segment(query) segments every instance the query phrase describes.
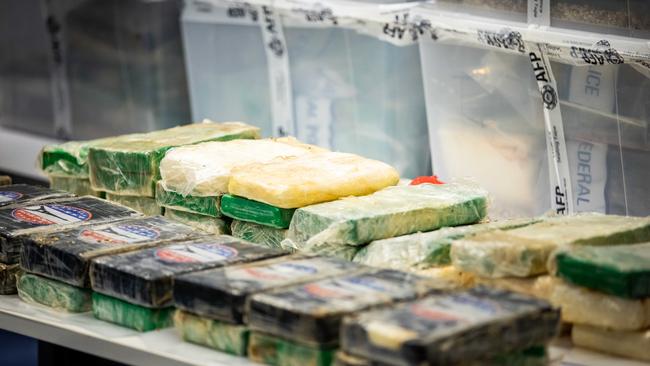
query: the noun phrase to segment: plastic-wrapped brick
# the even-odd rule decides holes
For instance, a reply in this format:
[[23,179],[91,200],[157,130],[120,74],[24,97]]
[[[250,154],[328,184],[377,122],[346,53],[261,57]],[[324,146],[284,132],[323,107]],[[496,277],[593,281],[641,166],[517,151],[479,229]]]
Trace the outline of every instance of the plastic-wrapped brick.
[[650,244],[627,245],[598,247],[589,246],[565,248],[561,250],[553,256],[551,272],[571,283],[613,295],[631,298],[642,299],[650,297]]
[[291,208],[282,208],[265,203],[249,199],[243,197],[226,194],[221,197],[221,211],[224,215],[237,220],[251,222],[267,226],[278,229],[287,229],[290,225],[295,209]]
[[7,295],[16,293],[16,285],[17,277],[20,272],[20,268],[19,264],[6,264],[0,263],[0,295]]
[[142,332],[168,327],[173,324],[173,319],[174,307],[167,307],[158,309],[154,309],[137,305],[95,292],[92,292],[92,311],[95,318],[136,330]]
[[248,349],[248,356],[252,361],[275,366],[301,366],[305,365],[322,366],[327,366],[331,365],[336,351],[336,347],[327,347],[304,344],[258,332],[251,332]]
[[272,260],[195,272],[176,277],[174,283],[174,302],[177,307],[199,315],[217,319],[236,324],[244,323],[246,318],[245,307],[249,298],[255,294],[270,290],[313,281],[327,277],[331,277],[361,270],[364,267],[348,262],[332,258],[316,257],[289,256]]
[[162,210],[155,199],[150,197],[132,196],[114,195],[116,194],[106,193],[106,200],[131,208],[148,216],[154,216],[162,214]]
[[176,210],[167,208],[165,211],[164,216],[168,219],[182,223],[204,232],[217,235],[230,234],[230,228],[225,218],[220,218],[202,215],[189,212]]
[[18,278],[17,285],[18,294],[21,300],[31,303],[38,303],[57,310],[71,312],[85,312],[91,310],[91,290],[76,287],[54,280],[28,273],[24,273]]
[[559,312],[545,301],[504,291],[478,287],[467,291],[440,293],[392,308],[362,313],[357,316],[345,318],[341,333],[343,350],[352,354],[397,365],[456,365],[519,351],[530,347],[549,342],[556,334],[559,327]]
[[180,310],[176,310],[174,317],[174,325],[183,340],[208,347],[234,355],[245,356],[247,351],[249,336],[249,331],[247,327],[243,325],[230,324],[207,318],[201,317],[191,313]]
[[27,233],[46,232],[65,229],[83,224],[88,224],[108,222],[126,218],[142,216],[141,214],[123,206],[113,204],[101,199],[87,196],[88,197],[72,198],[33,202],[28,202],[22,205],[13,205],[0,208],[0,263],[16,263],[19,259],[23,239]]
[[392,270],[370,270],[365,272],[321,280],[287,288],[255,295],[251,297],[248,316],[249,326],[254,330],[303,343],[329,345],[337,345],[339,338],[339,327],[344,316],[370,308],[418,298],[434,291],[435,283],[420,276]]
[[270,247],[277,248],[281,248],[281,242],[286,238],[287,230],[274,228],[267,226],[245,221],[233,220],[230,227],[233,236],[258,244]]
[[184,195],[166,188],[162,180],[157,182],[156,191],[156,201],[159,206],[178,211],[185,211],[191,213],[214,217],[220,217],[220,196],[210,196]]
[[590,349],[597,351],[616,355],[627,358],[633,358],[646,361],[650,361],[650,330],[636,331],[621,331],[609,330],[591,326],[577,325],[572,328],[572,341],[574,345]]
[[496,230],[455,241],[452,246],[451,253],[452,263],[461,269],[485,277],[506,277],[510,276],[523,277],[546,273],[548,256],[557,248],[566,245],[610,245],[629,244],[650,241],[650,218],[630,217],[594,214],[580,214],[569,216],[548,218],[541,222],[520,228],[505,231]]
[[44,187],[22,184],[15,184],[13,185],[6,185],[0,186],[0,207],[9,205],[24,204],[31,201],[40,201],[60,198],[73,197],[70,193],[64,191],[45,188]]
[[174,147],[193,144],[208,141],[222,141],[243,138],[259,138],[259,128],[237,122],[215,123],[209,122],[192,124],[141,134],[134,134],[117,137],[108,141],[91,146],[88,154],[89,172],[92,187],[96,190],[125,195],[154,197],[155,189],[155,184],[159,177],[159,165],[160,161],[168,150]]
[[30,234],[22,238],[23,246],[21,261],[21,266],[28,271],[64,282],[74,286],[83,287],[89,287],[90,283],[88,274],[91,260],[103,256],[136,250],[159,245],[166,242],[183,240],[207,235],[196,231],[191,227],[159,217],[145,217],[117,221],[105,224],[83,226],[59,232]]
[[158,308],[171,305],[174,277],[189,272],[276,257],[286,254],[284,251],[258,246],[230,236],[223,235],[202,238],[149,249],[98,258],[92,262],[90,273],[92,287],[95,291],[146,307]]
[[66,177],[60,176],[49,176],[50,188],[57,190],[66,191],[78,196],[84,196],[89,195],[102,198],[105,196],[103,192],[96,191],[91,187],[89,179],[87,178]]

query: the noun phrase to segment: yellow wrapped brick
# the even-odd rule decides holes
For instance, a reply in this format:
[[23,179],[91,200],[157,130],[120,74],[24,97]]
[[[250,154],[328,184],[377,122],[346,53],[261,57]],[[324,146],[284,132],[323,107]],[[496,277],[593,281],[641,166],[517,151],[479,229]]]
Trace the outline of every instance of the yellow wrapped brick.
[[365,158],[352,154],[331,152],[309,155],[286,159],[277,159],[269,163],[263,164],[257,163],[239,167],[233,170],[229,184],[228,189],[231,194],[236,195],[282,208],[296,208],[318,203],[335,200],[342,197],[367,195],[388,186],[396,185],[399,180],[399,174],[394,168],[382,162]]

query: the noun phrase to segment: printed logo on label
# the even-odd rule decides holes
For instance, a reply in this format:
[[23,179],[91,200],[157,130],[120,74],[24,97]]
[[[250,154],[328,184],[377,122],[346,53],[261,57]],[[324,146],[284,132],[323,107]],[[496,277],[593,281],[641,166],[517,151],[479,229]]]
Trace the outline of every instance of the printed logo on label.
[[200,263],[224,261],[237,256],[238,252],[236,249],[222,244],[208,244],[182,245],[176,245],[156,250],[155,255],[158,259],[164,262],[175,263]]
[[233,271],[230,276],[237,279],[246,279],[272,281],[286,281],[296,277],[297,276],[304,276],[314,274],[318,272],[317,268],[310,266],[303,265],[295,263],[280,263],[274,265],[259,267],[242,268],[242,269]]
[[491,318],[503,311],[497,304],[491,301],[467,295],[453,295],[429,301],[416,303],[409,308],[413,314],[421,318],[438,322],[451,323],[478,321]]
[[158,238],[160,234],[157,230],[143,226],[135,225],[122,224],[120,225],[113,225],[109,227],[101,229],[87,229],[82,231],[78,236],[79,239],[85,242],[93,244],[114,244],[135,243],[150,240],[154,240]]
[[32,206],[12,210],[12,216],[16,219],[20,221],[36,225],[66,224],[86,221],[92,218],[92,213],[84,209],[58,204],[46,204],[42,205]]
[[23,196],[23,194],[19,192],[9,191],[0,191],[0,203],[8,202],[17,200]]
[[478,30],[477,33],[479,41],[489,46],[518,51],[516,52],[525,53],[525,45],[523,41],[521,33],[505,29],[500,32],[496,32],[484,30]]
[[570,55],[574,58],[581,59],[587,64],[598,65],[611,64],[616,65],[625,63],[624,59],[616,49],[612,48],[610,42],[606,40],[601,40],[594,45],[593,48],[588,48],[572,46]]
[[316,297],[323,298],[337,299],[350,298],[367,295],[371,293],[383,292],[382,293],[388,292],[388,290],[380,281],[370,278],[356,277],[309,284],[304,286],[305,291]]

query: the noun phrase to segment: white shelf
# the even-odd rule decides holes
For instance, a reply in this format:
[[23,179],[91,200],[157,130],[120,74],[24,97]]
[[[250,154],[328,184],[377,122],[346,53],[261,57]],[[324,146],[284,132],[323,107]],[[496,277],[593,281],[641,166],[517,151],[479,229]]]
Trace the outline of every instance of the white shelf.
[[[260,366],[243,358],[230,355],[181,341],[173,328],[143,333],[138,332],[95,319],[90,313],[78,314],[61,313],[43,306],[24,303],[16,296],[0,296],[0,328],[41,340],[127,364],[149,366],[185,366],[189,365],[222,366]],[[553,365],[570,366],[644,366],[649,364],[609,356],[577,348],[573,348],[568,340],[563,339],[554,343],[550,350],[550,357]]]

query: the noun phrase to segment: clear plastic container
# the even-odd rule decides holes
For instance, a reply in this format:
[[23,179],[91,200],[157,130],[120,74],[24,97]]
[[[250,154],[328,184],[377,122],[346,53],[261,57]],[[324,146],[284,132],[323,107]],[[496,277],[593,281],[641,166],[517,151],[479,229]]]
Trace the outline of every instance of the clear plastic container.
[[[434,173],[443,180],[462,177],[473,177],[493,195],[491,218],[539,215],[551,209],[549,172],[543,104],[528,54],[512,52],[451,41],[436,42],[424,37],[420,44]],[[633,65],[580,66],[554,61],[551,68],[555,76],[566,140],[570,177],[576,210],[635,215],[650,215],[650,169],[650,146],[648,126],[650,122],[650,78]]]
[[[427,130],[418,48],[416,44],[396,45],[369,34],[364,34],[354,27],[324,22],[317,24],[309,23],[283,13],[283,30],[288,57],[293,123],[293,133],[302,141],[339,151],[356,153],[386,162],[396,167],[404,177],[429,174],[430,170]],[[247,16],[235,21],[225,16],[211,18],[195,9],[195,2],[187,2],[183,23],[183,29],[193,118],[211,118],[217,120],[242,120],[262,128],[263,136],[279,135],[273,123],[272,86],[269,80],[270,67],[260,24],[250,16],[251,7]],[[211,11],[228,14],[228,4],[224,3],[224,8]]]
[[[637,37],[646,37],[650,32],[650,3],[646,0],[550,0],[550,6],[551,26],[556,27]],[[527,22],[528,0],[436,0],[442,7],[449,10],[462,11],[467,11],[475,14],[509,20]]]

